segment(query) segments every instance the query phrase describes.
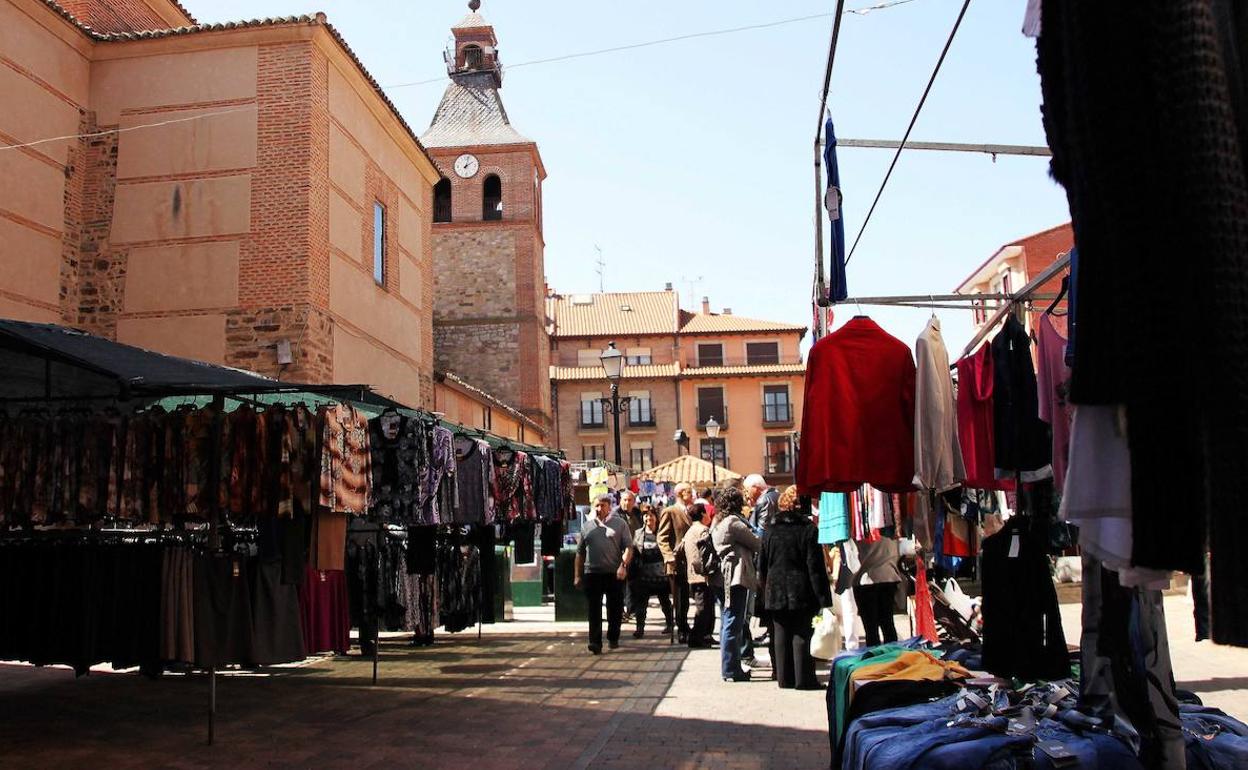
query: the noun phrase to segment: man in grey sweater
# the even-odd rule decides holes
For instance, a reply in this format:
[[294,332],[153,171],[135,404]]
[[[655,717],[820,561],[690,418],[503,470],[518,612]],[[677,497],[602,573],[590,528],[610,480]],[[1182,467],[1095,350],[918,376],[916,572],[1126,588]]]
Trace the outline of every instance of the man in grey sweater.
[[596,518],[588,520],[582,531],[575,561],[574,580],[575,587],[583,587],[587,594],[589,631],[589,651],[596,655],[602,652],[602,617],[604,596],[607,604],[607,641],[611,650],[618,647],[622,622],[624,583],[633,554],[633,539],[627,522],[623,517],[612,512],[612,501],[610,495],[602,494],[595,501]]

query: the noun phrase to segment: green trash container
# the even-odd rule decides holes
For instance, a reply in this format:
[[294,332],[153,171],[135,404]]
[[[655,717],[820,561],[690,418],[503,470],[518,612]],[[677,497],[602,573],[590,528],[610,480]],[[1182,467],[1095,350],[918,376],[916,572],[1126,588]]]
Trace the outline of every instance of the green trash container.
[[510,622],[514,620],[514,606],[511,576],[511,555],[510,548],[506,546],[495,546],[495,576],[494,608],[495,622]]
[[582,590],[574,586],[574,576],[576,548],[565,548],[556,556],[555,579],[555,621],[584,622],[588,617],[586,596]]

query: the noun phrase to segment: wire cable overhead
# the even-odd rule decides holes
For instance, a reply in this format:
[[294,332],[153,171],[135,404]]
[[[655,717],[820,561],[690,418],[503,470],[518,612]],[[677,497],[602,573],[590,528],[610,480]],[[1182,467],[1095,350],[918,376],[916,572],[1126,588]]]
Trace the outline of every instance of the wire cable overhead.
[[972,0],[964,0],[954,25],[946,41],[921,97],[911,118],[908,126],[877,192],[869,210],[858,232],[844,263],[848,265],[877,206],[910,136],[938,74]]

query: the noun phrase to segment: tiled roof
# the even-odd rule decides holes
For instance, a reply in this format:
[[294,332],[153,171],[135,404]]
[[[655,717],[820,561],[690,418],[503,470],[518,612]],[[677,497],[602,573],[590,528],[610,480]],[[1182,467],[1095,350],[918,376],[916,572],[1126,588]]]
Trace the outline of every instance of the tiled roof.
[[[639,379],[674,378],[680,374],[680,368],[677,363],[659,364],[625,366],[621,377],[626,380]],[[584,367],[562,366],[550,366],[550,376],[552,380],[563,381],[587,381],[602,380],[605,384],[605,376],[601,366]]]
[[788,374],[793,375],[800,375],[805,373],[806,367],[804,363],[795,364],[777,364],[726,366],[715,366],[691,368],[685,368],[681,374],[685,377],[708,377],[774,375]]
[[435,372],[435,379],[449,383],[462,389],[500,409],[518,421],[542,433],[541,425],[495,396],[467,382],[454,373],[440,370]]
[[547,299],[547,315],[553,322],[552,335],[557,337],[626,336],[657,334],[673,334],[677,333],[678,299],[675,292],[659,291],[655,292],[606,293],[576,295],[557,295]]
[[250,28],[280,26],[302,24],[323,26],[346,53],[407,133],[420,148],[424,150],[419,138],[343,37],[322,13],[215,23],[197,23],[189,26],[119,33],[105,33],[99,32],[84,24],[53,0],[42,0],[45,4],[75,25],[91,38],[99,42],[118,42],[164,38],[201,33]]
[[457,79],[449,84],[431,122],[429,129],[422,135],[421,142],[428,147],[519,144],[532,143],[512,127],[490,72],[456,75]]
[[732,471],[716,463],[714,475],[712,472],[712,463],[692,455],[683,455],[672,460],[657,466],[639,475],[639,479],[673,483],[688,483],[698,485],[708,485],[712,483],[712,474],[716,481],[742,478],[741,474]]
[[471,11],[458,23],[451,29],[465,29],[486,27],[491,26],[479,12]]
[[682,326],[680,331],[685,334],[777,331],[785,331],[805,333],[806,327],[787,323],[754,319],[730,314],[704,314],[682,311]]

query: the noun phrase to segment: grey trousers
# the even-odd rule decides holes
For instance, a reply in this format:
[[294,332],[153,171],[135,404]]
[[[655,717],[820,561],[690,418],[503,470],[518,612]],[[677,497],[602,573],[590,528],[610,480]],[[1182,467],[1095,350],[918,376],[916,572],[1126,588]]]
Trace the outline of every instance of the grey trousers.
[[1113,725],[1116,718],[1126,720],[1139,735],[1139,754],[1145,767],[1185,768],[1185,751],[1168,644],[1161,592],[1120,586],[1116,573],[1103,567],[1101,562],[1085,553],[1083,557],[1080,710]]

